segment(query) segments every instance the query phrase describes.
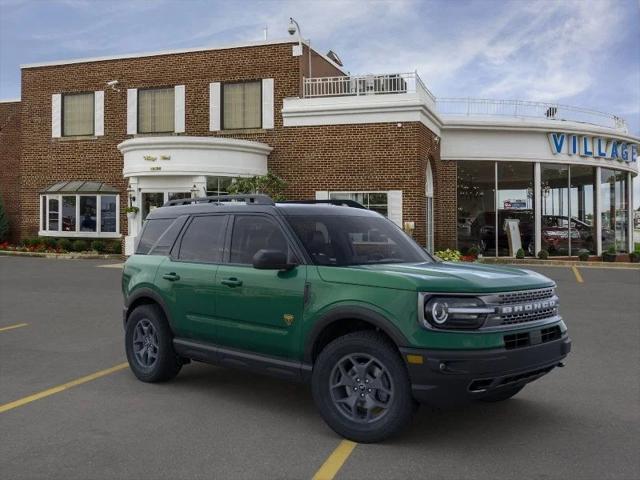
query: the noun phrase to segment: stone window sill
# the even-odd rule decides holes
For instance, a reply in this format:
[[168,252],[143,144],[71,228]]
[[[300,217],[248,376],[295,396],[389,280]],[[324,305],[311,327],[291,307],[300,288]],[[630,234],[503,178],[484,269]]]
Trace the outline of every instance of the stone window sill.
[[67,136],[57,137],[53,138],[54,141],[63,142],[84,141],[90,141],[97,140],[99,137],[92,135],[88,136]]

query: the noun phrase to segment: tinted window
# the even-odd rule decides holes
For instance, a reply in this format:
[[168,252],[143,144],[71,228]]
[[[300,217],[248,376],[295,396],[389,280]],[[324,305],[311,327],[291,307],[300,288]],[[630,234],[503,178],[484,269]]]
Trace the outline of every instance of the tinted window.
[[230,263],[245,264],[252,264],[254,255],[261,249],[265,249],[278,250],[289,254],[288,243],[284,235],[279,226],[265,217],[257,216],[242,215],[235,217],[231,243]]
[[151,255],[168,255],[185,222],[188,217],[186,216],[182,216],[177,219],[170,225],[153,245],[149,253]]
[[227,217],[223,215],[213,215],[211,216],[202,216],[194,217],[188,226],[182,238],[179,255],[179,259],[186,261],[203,262],[221,262],[224,243],[225,228]]
[[346,216],[311,216],[289,216],[288,220],[314,262],[319,265],[341,266],[367,264],[394,263],[410,263],[432,261],[425,252],[390,221],[380,217]]
[[147,254],[151,248],[170,225],[173,223],[174,219],[155,219],[151,220],[147,220],[141,235],[136,252],[136,254]]

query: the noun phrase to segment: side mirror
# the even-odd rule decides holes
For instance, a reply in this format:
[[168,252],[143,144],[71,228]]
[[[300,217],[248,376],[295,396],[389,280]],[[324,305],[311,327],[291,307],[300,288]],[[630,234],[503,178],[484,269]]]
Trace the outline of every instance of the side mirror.
[[272,270],[289,270],[295,267],[297,265],[287,262],[287,254],[279,250],[262,249],[257,251],[253,258],[253,267],[257,269]]

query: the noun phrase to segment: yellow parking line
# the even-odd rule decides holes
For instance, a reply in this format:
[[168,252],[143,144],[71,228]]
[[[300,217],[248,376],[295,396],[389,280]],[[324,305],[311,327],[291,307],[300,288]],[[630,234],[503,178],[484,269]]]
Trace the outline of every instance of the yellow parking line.
[[583,277],[576,266],[573,266],[571,267],[578,283],[584,283]]
[[24,327],[28,325],[27,323],[19,323],[21,324],[9,325],[11,326],[2,327],[0,328],[0,332],[1,332],[18,328]]
[[332,480],[348,458],[357,445],[357,443],[347,440],[343,440],[327,459],[314,476],[312,480]]
[[35,401],[61,392],[68,389],[97,379],[124,369],[128,367],[128,363],[125,362],[104,370],[99,371],[94,373],[46,390],[37,393],[14,401],[6,404],[0,405],[0,413],[2,413],[14,409]]

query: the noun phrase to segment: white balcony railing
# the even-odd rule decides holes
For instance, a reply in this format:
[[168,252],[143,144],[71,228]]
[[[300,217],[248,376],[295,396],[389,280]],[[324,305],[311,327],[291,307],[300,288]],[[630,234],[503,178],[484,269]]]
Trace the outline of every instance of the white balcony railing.
[[579,122],[602,126],[628,132],[625,120],[614,115],[594,110],[560,104],[517,100],[499,100],[464,98],[438,98],[436,102],[438,113],[445,115],[478,116],[493,116],[516,117]]
[[392,94],[415,93],[422,90],[435,102],[435,97],[430,93],[416,72],[409,73],[375,74],[352,76],[318,77],[304,79],[304,98],[319,97],[352,96],[369,95]]

